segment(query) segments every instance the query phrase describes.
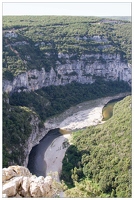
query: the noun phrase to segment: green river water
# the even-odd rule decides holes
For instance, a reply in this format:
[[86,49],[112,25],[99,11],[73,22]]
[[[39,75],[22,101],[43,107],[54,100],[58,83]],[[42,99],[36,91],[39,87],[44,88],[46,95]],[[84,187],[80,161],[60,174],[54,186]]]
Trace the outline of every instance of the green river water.
[[110,101],[104,106],[102,111],[103,119],[101,120],[105,121],[112,117],[113,113],[113,108],[116,103],[124,98],[123,96],[122,98],[116,99]]

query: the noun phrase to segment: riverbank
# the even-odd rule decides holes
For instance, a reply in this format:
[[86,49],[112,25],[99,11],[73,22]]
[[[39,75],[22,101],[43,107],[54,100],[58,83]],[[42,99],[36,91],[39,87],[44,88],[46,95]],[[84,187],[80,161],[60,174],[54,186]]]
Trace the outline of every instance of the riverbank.
[[[48,127],[51,126],[49,125],[53,126],[58,123],[58,119],[59,121],[59,127],[63,129],[72,130],[80,129],[93,125],[104,123],[102,114],[102,110],[105,105],[111,100],[113,99],[117,99],[129,95],[129,93],[122,93],[117,95],[98,99],[86,102],[79,104],[76,106],[69,109],[65,112],[59,116],[59,118],[54,117],[52,122],[52,119],[44,125]],[[64,157],[67,148],[62,148],[63,142],[68,140],[71,139],[71,134],[67,134],[56,138],[47,149],[44,155],[44,159],[46,163],[47,167],[46,170],[46,174],[48,174],[51,172],[58,172],[59,175],[60,173],[62,169],[62,160]],[[59,119],[64,119],[61,123]],[[59,182],[59,176],[57,178]]]
[[117,95],[108,97],[101,98],[96,100],[93,100],[79,104],[67,110],[63,113],[46,121],[45,126],[46,130],[53,130],[48,133],[45,136],[40,142],[38,146],[37,144],[32,150],[29,156],[29,165],[28,165],[31,169],[30,171],[38,176],[43,175],[41,176],[45,176],[48,174],[52,172],[58,172],[58,176],[57,178],[59,182],[59,175],[61,171],[62,167],[62,160],[69,145],[65,146],[64,147],[64,142],[66,142],[71,139],[71,134],[67,134],[61,135],[61,133],[54,133],[58,128],[63,129],[62,132],[68,130],[72,131],[77,129],[81,129],[92,125],[95,125],[103,123],[102,120],[103,116],[102,115],[102,109],[107,103],[108,102],[113,99],[117,99],[128,95],[131,93],[122,93]]
[[62,167],[62,161],[64,157],[65,153],[67,149],[70,145],[69,144],[69,140],[71,136],[71,134],[65,134],[65,135],[57,137],[49,146],[46,151],[44,157],[44,159],[47,165],[46,170],[46,175],[49,175],[49,173],[54,172],[58,172],[57,181],[60,182],[59,175],[61,173]]
[[44,176],[45,178],[46,174],[47,164],[44,159],[44,154],[49,147],[53,141],[54,140],[59,137],[63,135],[59,132],[59,129],[55,129],[50,131],[40,140],[39,144],[33,147],[30,153],[28,161],[28,165],[27,166],[31,173],[36,175],[37,176]]
[[117,95],[100,98],[95,100],[91,100],[86,102],[81,103],[73,107],[72,107],[61,114],[52,118],[48,120],[44,123],[45,127],[49,129],[53,129],[56,127],[63,129],[71,130],[81,129],[92,125],[96,125],[101,123],[105,123],[101,120],[103,119],[102,113],[102,109],[110,100],[119,98],[124,97],[130,94],[131,93],[125,92],[127,93],[121,93]]
[[[71,127],[69,127],[69,123],[74,122],[74,118],[68,118],[72,116],[74,117],[76,112],[82,111],[86,112],[86,110],[90,109],[96,106],[97,107],[101,101],[105,101],[103,100],[108,98],[106,97],[95,100],[91,100],[83,103],[77,104],[79,105],[74,106],[69,109],[65,111],[61,114],[50,118],[45,121],[44,126],[43,128],[39,130],[38,123],[38,118],[34,119],[33,120],[31,123],[33,127],[33,129],[32,133],[28,139],[27,142],[24,147],[25,154],[25,158],[26,158],[23,163],[23,164],[26,168],[28,163],[29,157],[29,155],[32,149],[33,148],[40,143],[41,139],[48,135],[49,131],[53,129],[60,128],[69,128],[71,129]],[[112,97],[110,97],[110,99],[117,98],[131,94],[130,93],[126,92],[128,93],[121,93]],[[89,126],[89,121],[83,123],[83,125],[82,124],[81,120],[79,120],[80,129],[81,128],[84,126],[84,127]],[[73,124],[74,129],[72,128],[72,130],[75,130],[75,128],[78,129],[77,127],[77,123],[75,120],[75,124]],[[102,117],[100,113],[100,120],[101,118]],[[103,103],[106,104],[107,102],[107,101]],[[95,112],[99,112],[97,111],[95,110]],[[82,118],[86,116],[81,117]],[[71,119],[71,122],[69,122],[70,121]],[[79,116],[78,114],[77,116]],[[109,98],[108,99],[109,101]],[[97,120],[98,122],[98,119]]]

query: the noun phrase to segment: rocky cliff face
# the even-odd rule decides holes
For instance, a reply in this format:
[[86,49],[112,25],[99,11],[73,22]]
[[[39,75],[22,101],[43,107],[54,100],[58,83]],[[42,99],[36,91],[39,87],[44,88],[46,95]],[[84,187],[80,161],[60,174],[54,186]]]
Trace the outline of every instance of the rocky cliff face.
[[47,73],[43,67],[41,71],[39,71],[36,69],[27,71],[27,72],[22,73],[15,77],[13,81],[3,80],[3,91],[8,92],[6,93],[17,91],[19,92],[24,91],[33,91],[38,89],[44,87],[52,85],[64,85],[70,83],[74,81],[84,84],[85,83],[93,83],[96,79],[98,77],[102,77],[106,80],[123,80],[131,84],[131,68],[130,64],[127,63],[122,61],[120,54],[85,54],[81,55],[78,60],[78,58],[76,58],[76,55],[72,54],[71,55],[67,54],[59,53],[58,55],[58,59],[56,62],[56,68],[50,68],[52,69],[48,72]]
[[61,184],[55,182],[53,178],[50,176],[45,177],[45,178],[41,176],[37,177],[36,176],[31,174],[27,168],[20,166],[10,166],[10,167],[2,169],[2,186],[3,184],[2,191],[3,197],[22,198],[20,197],[31,198],[47,197],[46,198],[54,197],[56,196],[59,189],[59,185]]
[[34,146],[38,144],[41,139],[47,134],[49,130],[51,130],[50,128],[46,128],[45,125],[43,128],[39,129],[39,125],[40,121],[38,117],[33,115],[32,117],[31,115],[32,119],[30,123],[32,127],[32,131],[29,138],[28,139],[25,144],[24,149],[24,158],[25,158],[23,162],[22,161],[22,166],[23,164],[26,168],[27,166],[30,152]]

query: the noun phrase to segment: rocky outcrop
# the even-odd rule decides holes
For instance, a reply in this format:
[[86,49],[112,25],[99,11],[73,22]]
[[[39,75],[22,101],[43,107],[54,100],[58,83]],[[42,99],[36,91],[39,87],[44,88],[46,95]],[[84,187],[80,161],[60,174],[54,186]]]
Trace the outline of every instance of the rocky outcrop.
[[32,127],[32,131],[29,137],[24,146],[24,158],[25,158],[23,162],[22,161],[22,166],[23,164],[26,168],[27,167],[29,156],[29,154],[33,147],[38,144],[41,139],[47,134],[50,129],[46,128],[45,126],[41,128],[39,128],[39,125],[40,121],[37,115],[31,115],[31,121],[30,123]]
[[22,166],[10,166],[10,167],[2,169],[2,185],[3,183],[2,191],[3,197],[17,197],[15,198],[24,197],[30,198],[32,197],[37,198],[42,197],[46,197],[48,198],[56,196],[59,190],[60,186],[60,184],[55,182],[53,178],[50,176],[45,177],[45,178],[42,176],[36,177],[36,176],[31,174],[28,169]]
[[7,92],[11,92],[18,91],[18,92],[25,91],[33,91],[38,89],[44,87],[52,85],[64,85],[70,83],[74,81],[84,84],[85,83],[93,83],[96,79],[98,77],[103,77],[105,81],[106,80],[122,80],[127,82],[131,85],[131,65],[130,65],[122,60],[120,54],[84,54],[79,57],[75,54],[68,54],[58,53],[58,59],[57,59],[55,68],[50,68],[52,69],[48,72],[45,71],[45,68],[42,68],[40,72],[36,69],[27,71],[22,73],[15,77],[13,81],[3,80],[3,91]]

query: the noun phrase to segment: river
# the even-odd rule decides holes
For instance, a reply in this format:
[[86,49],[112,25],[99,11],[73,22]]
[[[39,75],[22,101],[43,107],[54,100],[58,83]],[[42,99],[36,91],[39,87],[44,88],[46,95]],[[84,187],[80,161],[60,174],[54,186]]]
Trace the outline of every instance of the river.
[[114,99],[110,101],[103,107],[102,111],[103,119],[101,120],[105,121],[112,117],[113,113],[113,109],[115,104],[119,101],[120,101],[125,97],[121,97],[123,98]]
[[51,143],[52,143],[54,139],[62,135],[59,131],[59,129],[56,129],[49,131],[47,135],[44,136],[42,140],[40,140],[39,144],[33,147],[29,155],[28,166],[27,166],[31,173],[37,176],[44,176],[45,178],[46,174],[46,171],[47,167],[46,163],[44,159],[44,154],[47,149]]
[[[45,126],[47,127],[52,126],[50,127],[54,130],[49,131],[47,135],[45,135],[38,145],[34,146],[31,151],[29,157],[28,166],[27,166],[31,173],[36,175],[37,176],[47,176],[46,172],[57,171],[60,175],[60,171],[62,167],[62,160],[65,154],[65,152],[67,148],[63,148],[63,143],[69,139],[70,138],[65,136],[67,135],[63,135],[59,132],[59,128],[70,130],[74,130],[84,128],[88,126],[95,125],[102,123],[105,123],[101,120],[103,119],[102,112],[103,107],[110,101],[114,99],[118,100],[119,99],[128,95],[129,94],[124,93],[122,94],[116,95],[112,97],[108,97],[102,98],[95,100],[93,100],[79,104],[76,106],[69,109],[63,113],[57,118],[54,117],[50,119],[52,120],[46,122]],[[60,127],[55,129],[54,126],[57,126]],[[59,176],[58,179],[59,181]]]

